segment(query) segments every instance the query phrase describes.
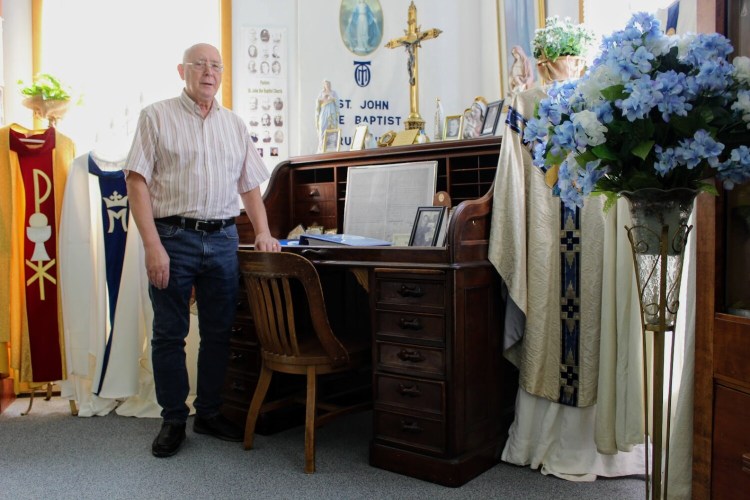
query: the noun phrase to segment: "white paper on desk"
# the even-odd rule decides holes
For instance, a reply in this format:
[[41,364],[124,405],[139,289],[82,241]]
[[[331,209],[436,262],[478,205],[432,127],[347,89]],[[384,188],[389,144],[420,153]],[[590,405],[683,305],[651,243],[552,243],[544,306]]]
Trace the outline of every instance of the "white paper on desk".
[[353,167],[348,169],[343,228],[344,233],[361,235],[386,240],[393,243],[393,235],[401,233],[411,234],[418,206],[431,206],[436,189],[437,161],[424,161],[407,163]]

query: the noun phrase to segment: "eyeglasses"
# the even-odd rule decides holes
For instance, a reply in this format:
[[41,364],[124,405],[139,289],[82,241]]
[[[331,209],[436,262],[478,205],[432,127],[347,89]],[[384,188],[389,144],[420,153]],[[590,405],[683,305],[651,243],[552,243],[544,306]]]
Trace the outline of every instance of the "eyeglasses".
[[199,60],[197,61],[184,63],[187,65],[191,66],[194,70],[203,72],[207,68],[209,68],[215,72],[220,74],[225,67],[221,64],[213,62],[209,62],[205,60]]

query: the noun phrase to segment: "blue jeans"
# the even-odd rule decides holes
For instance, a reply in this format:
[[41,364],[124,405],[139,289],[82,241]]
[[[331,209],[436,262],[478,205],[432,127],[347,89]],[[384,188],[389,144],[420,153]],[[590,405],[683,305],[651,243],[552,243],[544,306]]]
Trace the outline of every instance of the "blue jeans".
[[167,289],[158,289],[150,284],[149,293],[154,311],[152,347],[152,360],[157,401],[162,408],[162,416],[165,422],[185,423],[189,413],[186,402],[189,392],[189,382],[185,359],[185,340],[188,334],[190,322],[189,302],[193,286],[195,286],[200,337],[198,359],[197,396],[194,403],[197,416],[208,417],[218,414],[222,402],[220,394],[223,384],[228,361],[230,333],[235,316],[239,281],[239,272],[237,252],[239,241],[236,226],[227,227],[211,233],[182,228],[156,221],[156,227],[163,245],[170,258],[170,274]]

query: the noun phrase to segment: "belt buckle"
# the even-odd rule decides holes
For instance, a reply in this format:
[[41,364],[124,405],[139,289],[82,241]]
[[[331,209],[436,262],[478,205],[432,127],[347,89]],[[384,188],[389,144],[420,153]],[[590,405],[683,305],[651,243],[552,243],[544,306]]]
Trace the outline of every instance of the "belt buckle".
[[195,224],[195,230],[201,231],[205,231],[209,232],[213,230],[214,230],[214,226],[215,224],[209,221],[203,220],[197,220]]

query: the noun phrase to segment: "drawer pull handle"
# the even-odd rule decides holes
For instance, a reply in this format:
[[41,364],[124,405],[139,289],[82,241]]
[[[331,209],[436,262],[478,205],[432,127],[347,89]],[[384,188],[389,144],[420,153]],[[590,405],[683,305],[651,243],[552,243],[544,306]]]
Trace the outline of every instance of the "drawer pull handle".
[[247,391],[245,384],[236,381],[231,384],[231,389],[233,392],[244,393]]
[[402,297],[420,297],[424,295],[424,293],[419,285],[410,285],[402,284],[398,292]]
[[311,197],[315,197],[320,196],[320,193],[318,189],[316,188],[312,188],[309,192],[309,196]]
[[426,359],[423,356],[420,351],[402,349],[396,356],[403,361],[406,361],[416,363],[422,362]]
[[240,326],[233,326],[231,329],[230,336],[233,337],[239,337],[243,336],[243,328]]
[[318,214],[320,213],[320,209],[319,205],[315,204],[310,207],[309,212],[311,214]]
[[409,420],[405,420],[401,419],[401,425],[402,431],[413,433],[421,433],[422,429],[417,422]]
[[414,385],[407,386],[403,384],[399,384],[399,393],[402,395],[412,397],[417,397],[421,396],[421,391],[418,385],[414,384]]
[[744,453],[742,456],[742,471],[747,474],[750,474],[750,452],[748,453]]
[[244,354],[236,352],[232,352],[230,355],[230,361],[233,362],[240,361],[244,359]]
[[423,328],[418,318],[410,319],[400,318],[399,325],[401,329],[408,330],[413,330],[417,331]]

